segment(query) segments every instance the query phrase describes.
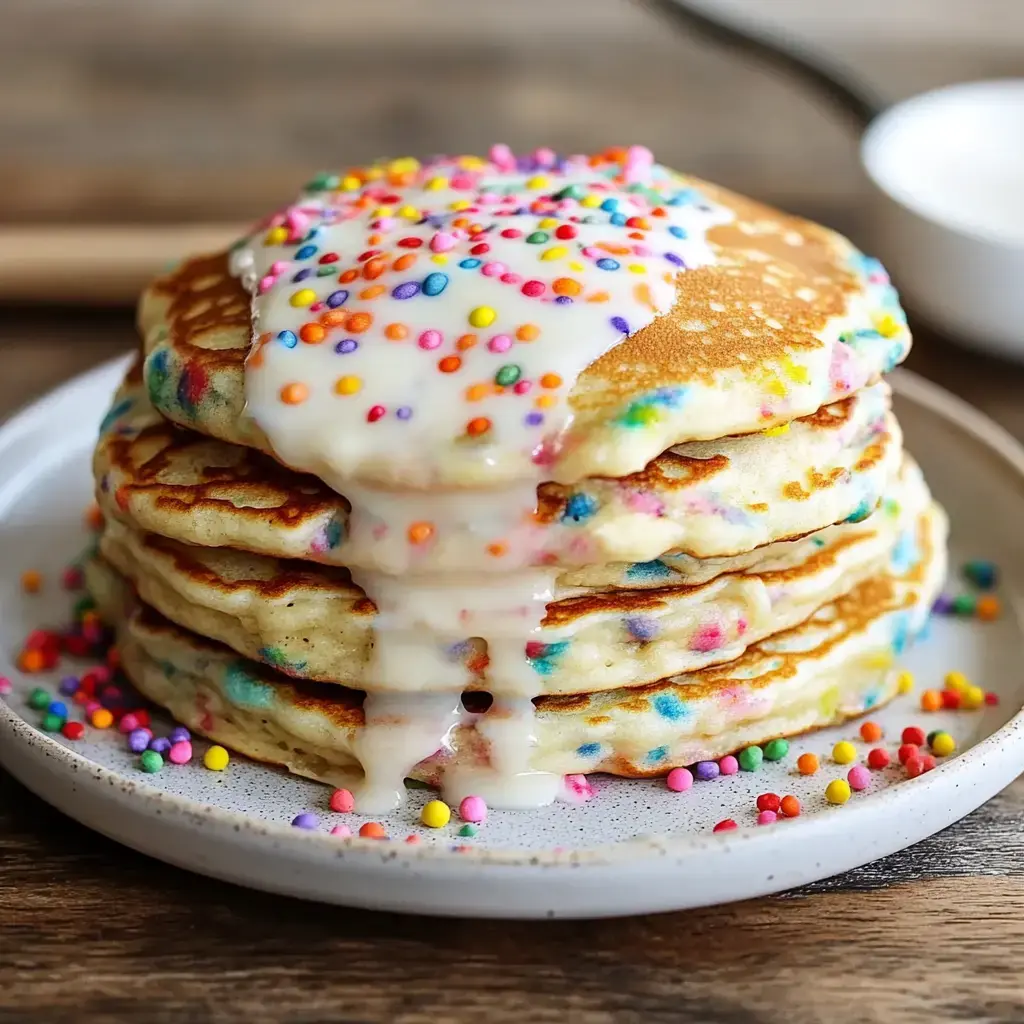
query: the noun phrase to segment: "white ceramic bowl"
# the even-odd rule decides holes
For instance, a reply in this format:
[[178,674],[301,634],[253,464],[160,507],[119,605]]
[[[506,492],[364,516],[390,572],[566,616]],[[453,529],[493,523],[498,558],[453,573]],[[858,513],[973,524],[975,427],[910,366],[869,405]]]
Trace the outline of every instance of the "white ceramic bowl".
[[872,229],[873,248],[888,266],[910,309],[968,344],[1024,360],[1024,78],[960,84],[920,95],[889,108],[870,125],[861,142],[861,160],[876,189]]

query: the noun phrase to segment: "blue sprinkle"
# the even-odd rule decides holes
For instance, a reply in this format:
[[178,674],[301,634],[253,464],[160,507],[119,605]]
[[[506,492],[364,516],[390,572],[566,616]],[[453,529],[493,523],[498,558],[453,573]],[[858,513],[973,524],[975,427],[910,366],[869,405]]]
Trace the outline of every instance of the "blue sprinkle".
[[598,511],[599,505],[596,499],[586,493],[575,493],[567,500],[562,517],[563,522],[569,520],[579,523],[591,517]]
[[669,233],[678,238],[683,239],[687,238],[688,234],[685,229],[677,225],[673,225],[669,227]]
[[336,518],[332,518],[325,528],[325,538],[328,548],[332,549],[337,547],[341,542],[343,534],[342,523]]
[[349,291],[342,289],[332,293],[327,297],[326,302],[327,306],[331,308],[335,308],[344,304],[349,298]]
[[655,763],[663,761],[668,755],[668,746],[662,746],[651,750],[647,753],[647,760]]
[[294,258],[297,260],[301,260],[306,259],[314,255],[317,251],[317,247],[313,245],[304,245],[296,252]]
[[555,299],[555,303],[561,305],[565,305],[572,304],[573,301],[571,297],[564,295],[560,295]]
[[625,624],[628,631],[633,638],[640,641],[648,641],[654,638],[658,632],[658,625],[656,621],[649,618],[638,616],[626,618]]
[[287,330],[282,330],[277,336],[277,341],[288,348],[295,348],[298,342],[297,336],[294,332]]
[[630,333],[628,322],[622,316],[615,316],[610,319],[611,326],[619,332],[625,335]]
[[396,415],[399,419],[404,420],[410,419],[413,413],[411,407],[403,406],[396,409]]
[[670,720],[675,721],[687,717],[688,711],[684,703],[680,701],[677,695],[670,692],[660,693],[653,697],[651,702],[656,712],[661,716]]
[[847,523],[858,523],[866,519],[871,514],[873,507],[868,501],[863,500],[854,511],[845,521]]
[[618,261],[608,257],[603,257],[596,262],[597,267],[604,270],[613,271],[620,268],[620,264]]
[[393,298],[401,300],[405,300],[413,297],[420,292],[420,284],[411,280],[400,284],[393,289],[392,294]]
[[596,756],[599,754],[601,745],[598,743],[592,743],[581,744],[576,751],[577,755],[584,758],[591,758]]
[[543,415],[537,412],[530,412],[525,418],[525,423],[530,426],[536,426],[543,423]]
[[63,718],[67,718],[67,708],[66,704],[60,701],[54,701],[49,704],[48,709],[49,713]]
[[348,354],[358,349],[358,343],[355,339],[347,338],[338,342],[335,346],[335,351],[340,354]]
[[430,296],[435,296],[441,294],[448,285],[449,279],[447,275],[439,272],[435,272],[427,275],[422,284],[422,290],[425,295]]
[[481,265],[481,260],[474,258],[465,258],[457,265],[461,268],[466,269],[475,269]]
[[618,213],[613,213],[610,218],[610,223],[615,226],[623,226],[626,224],[627,218],[624,214]]
[[293,282],[300,282],[314,275],[313,269],[305,268],[296,273],[292,279]]
[[626,570],[626,580],[643,580],[647,581],[667,578],[673,575],[672,569],[659,559],[650,561],[634,563]]
[[664,254],[666,261],[681,267],[685,267],[685,263],[683,259],[675,253],[671,252],[668,252]]
[[618,200],[610,197],[604,200],[601,204],[601,209],[607,212],[614,213],[618,207]]

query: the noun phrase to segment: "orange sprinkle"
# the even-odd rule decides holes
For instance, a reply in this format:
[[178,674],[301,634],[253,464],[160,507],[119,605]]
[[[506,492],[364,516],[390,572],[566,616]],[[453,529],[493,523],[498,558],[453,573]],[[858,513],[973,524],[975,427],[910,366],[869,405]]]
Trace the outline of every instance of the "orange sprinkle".
[[575,296],[580,294],[582,290],[582,285],[574,279],[562,277],[555,280],[552,285],[553,291],[559,295]]
[[21,653],[18,660],[18,667],[23,671],[32,673],[42,671],[44,667],[45,657],[41,650],[33,649]]
[[986,595],[979,598],[976,603],[975,611],[978,618],[984,621],[991,621],[998,619],[1001,613],[1001,605],[998,597],[991,595]]
[[943,700],[942,695],[939,690],[930,689],[924,691],[921,696],[921,706],[922,710],[931,712],[940,710],[943,705]]
[[361,333],[367,331],[372,324],[373,320],[372,314],[367,313],[354,313],[347,317],[345,323],[345,329],[353,333]]
[[81,622],[82,626],[88,628],[97,627],[102,623],[99,614],[94,610],[90,610],[83,613],[81,617]]
[[363,268],[363,277],[369,280],[373,280],[381,276],[387,268],[386,261],[382,258],[378,257],[367,261]]
[[367,238],[367,243],[372,246],[379,244],[382,240],[382,236],[377,233],[371,233]]
[[466,389],[465,396],[467,400],[473,402],[481,400],[487,396],[490,390],[489,386],[485,384],[474,384]]
[[415,254],[408,253],[401,256],[396,259],[393,264],[393,269],[397,271],[406,270],[414,264],[417,258]]
[[804,775],[812,775],[817,772],[819,765],[819,759],[814,753],[804,753],[797,760],[797,767],[800,773]]
[[591,303],[601,303],[609,301],[610,297],[609,293],[606,291],[599,291],[601,292],[596,292],[587,298],[587,301]]
[[638,231],[633,231],[628,234],[628,237],[635,240],[644,240],[646,236],[644,232]]
[[646,305],[651,309],[657,311],[652,297],[649,285],[645,283],[638,283],[634,289],[634,296],[642,303]]
[[298,405],[305,401],[309,396],[309,390],[307,386],[298,382],[294,382],[285,385],[281,389],[279,397],[284,404],[293,405]]
[[555,373],[545,373],[540,378],[539,382],[542,387],[550,389],[558,388],[563,382],[561,377]]
[[367,822],[360,827],[359,832],[359,836],[365,838],[383,839],[387,837],[387,833],[384,827],[378,822]]
[[487,548],[487,552],[494,557],[502,557],[508,552],[508,545],[503,542],[496,542],[488,545]]
[[41,590],[43,583],[43,578],[41,573],[36,570],[27,570],[21,574],[21,585],[23,590],[28,593],[37,593]]
[[322,342],[326,336],[326,331],[319,323],[307,323],[302,326],[299,332],[300,337],[303,342],[309,344],[318,344]]
[[516,331],[516,337],[519,341],[530,342],[536,339],[540,333],[540,329],[536,324],[528,323],[519,326]]
[[396,341],[404,340],[408,335],[408,329],[404,324],[398,323],[391,323],[386,326],[385,331],[385,335],[389,340]]
[[436,529],[432,523],[424,521],[411,523],[406,534],[411,544],[422,544],[433,538]]
[[339,275],[339,283],[350,283],[358,277],[358,271],[354,269],[348,269]]
[[877,722],[867,721],[861,725],[859,732],[862,739],[866,742],[872,743],[876,742],[882,738],[883,732],[882,728]]
[[472,436],[478,436],[487,432],[492,426],[491,421],[485,417],[476,417],[468,422],[466,428],[468,434]]
[[374,285],[362,290],[359,294],[359,298],[367,300],[371,300],[376,298],[388,291],[386,287],[382,285]]
[[102,528],[104,524],[104,517],[98,505],[94,503],[86,510],[85,517],[85,522],[88,527],[93,530],[98,530]]
[[535,407],[540,408],[549,408],[557,404],[558,399],[552,395],[541,395],[536,398],[534,402]]
[[454,219],[451,223],[453,227],[460,228],[465,228],[469,226],[469,219],[463,216]]
[[451,355],[443,358],[438,362],[438,367],[441,372],[450,373],[457,371],[462,366],[462,360],[457,356]]
[[343,327],[349,314],[348,310],[341,308],[320,314],[320,323],[327,327]]
[[605,242],[599,242],[596,247],[613,255],[629,255],[631,251],[629,247]]
[[468,333],[460,336],[456,342],[456,348],[461,351],[464,351],[470,349],[476,345],[478,340],[475,334]]
[[780,809],[783,815],[789,818],[793,818],[799,816],[801,812],[801,805],[799,799],[792,795],[786,795],[780,802]]

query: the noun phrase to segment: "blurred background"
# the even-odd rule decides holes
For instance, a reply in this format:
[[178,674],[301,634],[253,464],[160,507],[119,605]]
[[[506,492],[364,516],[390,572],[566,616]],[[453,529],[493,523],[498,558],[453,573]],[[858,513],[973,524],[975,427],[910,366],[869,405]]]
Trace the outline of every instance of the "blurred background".
[[[294,192],[313,170],[408,153],[483,151],[497,139],[526,150],[545,144],[569,152],[631,142],[647,144],[661,160],[836,226],[858,239],[866,186],[857,163],[857,129],[803,86],[742,56],[680,33],[631,0],[324,0],[160,0],[1,0],[0,16],[0,356],[5,406],[131,340],[129,303],[143,278],[183,251],[219,241]],[[1024,0],[703,0],[698,6],[767,28],[848,68],[888,102],[949,82],[1024,74]]]

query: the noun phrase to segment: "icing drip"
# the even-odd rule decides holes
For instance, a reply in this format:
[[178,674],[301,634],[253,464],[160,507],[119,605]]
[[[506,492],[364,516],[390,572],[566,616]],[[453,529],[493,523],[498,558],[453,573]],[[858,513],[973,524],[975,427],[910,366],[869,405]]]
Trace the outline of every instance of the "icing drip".
[[[441,782],[452,799],[476,791],[496,805],[531,806],[555,799],[563,780],[531,765],[538,669],[527,656],[553,594],[555,569],[541,568],[542,534],[535,519],[536,486],[547,478],[571,418],[566,397],[582,370],[623,338],[672,308],[679,271],[713,262],[706,230],[733,217],[730,211],[707,202],[639,147],[562,161],[546,149],[520,160],[498,145],[488,158],[441,158],[425,166],[410,158],[315,181],[297,203],[276,215],[233,249],[232,268],[253,295],[254,342],[246,365],[246,408],[282,462],[320,477],[350,500],[352,545],[376,551],[375,570],[353,570],[353,578],[379,607],[364,730],[357,749],[366,776],[359,806],[374,813],[400,798],[403,776],[414,764],[447,745],[453,725],[465,717],[458,695],[468,686],[488,689],[495,702],[474,720],[484,763]],[[495,572],[446,573],[444,551],[475,544],[494,559]],[[453,657],[453,653],[486,645],[486,658]],[[421,571],[427,550],[433,571]],[[419,693],[426,683],[441,694]]]

